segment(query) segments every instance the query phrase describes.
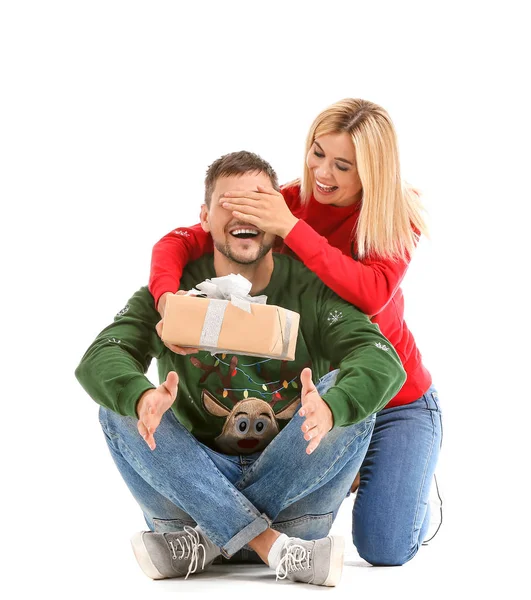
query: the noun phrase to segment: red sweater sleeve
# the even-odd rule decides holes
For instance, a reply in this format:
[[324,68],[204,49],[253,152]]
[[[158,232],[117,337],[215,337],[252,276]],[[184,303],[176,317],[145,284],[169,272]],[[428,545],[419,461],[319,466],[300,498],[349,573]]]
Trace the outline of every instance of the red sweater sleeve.
[[300,206],[300,186],[297,181],[292,184],[287,184],[281,187],[280,191],[289,209],[293,213],[296,207]]
[[166,292],[174,293],[178,290],[183,270],[187,263],[196,260],[206,253],[213,251],[212,240],[210,234],[204,231],[199,223],[189,228],[177,228],[163,237],[153,246],[149,284],[149,289],[157,305],[161,295]]
[[303,220],[299,220],[284,241],[298,256],[308,268],[312,271],[330,288],[342,298],[358,307],[363,312],[372,316],[378,314],[387,304],[398,289],[408,267],[408,262],[401,260],[368,260],[358,261],[346,255],[339,249],[330,245],[327,239],[319,234]]

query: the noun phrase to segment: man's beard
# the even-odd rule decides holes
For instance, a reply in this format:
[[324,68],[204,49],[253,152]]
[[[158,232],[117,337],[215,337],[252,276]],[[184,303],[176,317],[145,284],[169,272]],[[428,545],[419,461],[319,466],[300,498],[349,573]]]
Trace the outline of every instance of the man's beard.
[[260,243],[257,254],[255,258],[241,258],[234,255],[228,242],[224,244],[214,241],[215,248],[232,262],[242,265],[251,265],[258,262],[266,255],[267,255],[274,245],[274,240],[268,244]]

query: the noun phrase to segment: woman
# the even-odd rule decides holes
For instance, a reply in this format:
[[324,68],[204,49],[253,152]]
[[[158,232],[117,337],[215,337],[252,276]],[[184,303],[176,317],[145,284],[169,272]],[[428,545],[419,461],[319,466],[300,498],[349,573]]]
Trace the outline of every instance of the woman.
[[[430,523],[429,493],[442,439],[441,415],[437,394],[413,338],[404,321],[404,302],[400,285],[419,237],[426,230],[417,193],[401,181],[396,132],[386,111],[373,103],[357,99],[346,99],[332,105],[317,116],[310,129],[306,145],[306,160],[302,179],[287,185],[279,192],[264,188],[247,192],[229,192],[219,202],[236,217],[284,240],[283,252],[292,252],[331,289],[369,315],[397,350],[407,375],[407,380],[397,396],[378,414],[370,446],[359,474],[359,485],[353,512],[353,540],[360,556],[373,565],[402,565],[414,556],[425,538]],[[199,226],[177,229],[160,240],[153,249],[150,289],[162,314],[166,292],[176,292],[184,265],[212,249],[210,238]]]

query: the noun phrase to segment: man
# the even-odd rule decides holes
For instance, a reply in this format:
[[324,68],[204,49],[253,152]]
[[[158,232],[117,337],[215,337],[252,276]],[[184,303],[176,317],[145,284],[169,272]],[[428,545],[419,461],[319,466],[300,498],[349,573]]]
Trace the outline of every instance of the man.
[[[247,545],[282,578],[321,585],[336,585],[342,572],[342,539],[327,534],[365,455],[374,423],[374,414],[396,394],[406,378],[397,354],[368,317],[339,298],[300,263],[288,256],[272,254],[274,237],[240,221],[220,206],[219,199],[229,190],[256,190],[258,186],[278,188],[277,176],[269,164],[250,152],[238,152],[221,157],[207,169],[205,203],[202,207],[201,224],[212,235],[215,251],[187,266],[180,285],[184,291],[209,278],[239,273],[252,282],[251,295],[264,294],[270,303],[301,313],[295,361],[288,362],[227,355],[179,355],[164,346],[156,332],[159,316],[147,288],[141,288],[89,348],[76,371],[76,377],[101,408],[99,417],[112,455],[131,492],[143,510],[150,531],[137,534],[131,542],[142,570],[153,579],[182,576],[204,570],[220,554],[228,558]],[[144,376],[153,357],[157,358],[161,385],[156,387]],[[271,442],[260,452],[256,451],[267,433]],[[339,365],[339,372],[330,372],[330,364]],[[322,378],[316,388],[312,376]],[[263,408],[252,413],[250,406]]]

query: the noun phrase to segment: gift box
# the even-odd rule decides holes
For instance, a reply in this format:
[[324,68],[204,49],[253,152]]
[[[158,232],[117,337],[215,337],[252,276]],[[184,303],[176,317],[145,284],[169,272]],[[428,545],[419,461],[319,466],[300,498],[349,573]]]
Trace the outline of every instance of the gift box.
[[168,295],[163,321],[162,336],[163,341],[184,347],[193,347],[213,353],[225,353],[238,354],[284,360],[294,360],[299,326],[300,314],[278,306],[265,304],[266,296],[252,297],[247,294],[252,285],[245,278],[235,275],[209,280],[199,285],[187,295]]

